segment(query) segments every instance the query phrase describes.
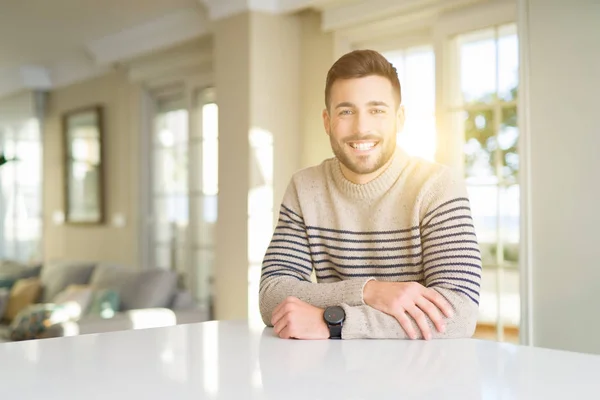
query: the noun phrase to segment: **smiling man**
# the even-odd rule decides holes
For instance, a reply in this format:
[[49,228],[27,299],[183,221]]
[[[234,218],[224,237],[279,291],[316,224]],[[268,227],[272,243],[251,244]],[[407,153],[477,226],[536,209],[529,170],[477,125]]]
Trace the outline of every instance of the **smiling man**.
[[278,223],[263,262],[260,290],[260,308],[263,320],[282,338],[309,339],[395,338],[404,339],[460,338],[472,336],[476,325],[481,275],[481,259],[464,182],[452,174],[449,168],[409,156],[396,145],[396,135],[401,130],[404,119],[400,85],[395,68],[378,52],[360,49],[344,55],[330,68],[326,82],[323,121],[335,157],[294,174],[283,199]]

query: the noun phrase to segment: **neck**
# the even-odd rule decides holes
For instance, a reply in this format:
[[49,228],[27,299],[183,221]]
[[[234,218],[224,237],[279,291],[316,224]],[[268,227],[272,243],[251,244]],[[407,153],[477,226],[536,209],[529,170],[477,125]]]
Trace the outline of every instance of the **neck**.
[[388,168],[392,161],[394,157],[392,156],[383,166],[376,170],[370,173],[366,174],[359,174],[352,171],[347,168],[344,164],[340,163],[340,168],[345,178],[351,182],[355,184],[363,185],[368,183],[372,181],[378,177]]

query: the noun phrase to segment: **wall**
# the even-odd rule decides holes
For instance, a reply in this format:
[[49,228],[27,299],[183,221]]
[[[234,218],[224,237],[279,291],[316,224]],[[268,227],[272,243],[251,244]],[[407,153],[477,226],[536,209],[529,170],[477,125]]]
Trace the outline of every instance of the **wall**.
[[327,73],[334,61],[334,42],[332,33],[325,33],[321,31],[321,22],[320,13],[308,11],[300,15],[302,32],[301,53],[301,113],[302,117],[300,122],[302,142],[300,164],[302,168],[320,164],[324,159],[333,157],[328,137],[323,127],[322,112],[325,107],[324,100],[325,81]]
[[520,0],[520,12],[525,74],[526,118],[529,128],[524,134],[528,136],[528,154],[524,154],[529,172],[529,218],[531,229],[531,301],[533,345],[576,351],[600,353],[600,327],[598,290],[600,286],[600,248],[598,244],[600,216],[596,209],[600,203],[600,159],[597,153],[600,148],[600,131],[598,127],[598,94],[600,90],[600,2],[593,0]]
[[[137,176],[138,154],[139,93],[137,88],[129,82],[124,72],[114,72],[101,77],[50,92],[44,136],[44,247],[45,261],[62,260],[87,260],[118,263],[136,268],[138,263],[137,221],[136,206],[138,202]],[[64,112],[93,104],[101,104],[105,106],[105,114],[104,159],[106,224],[99,226],[73,226],[53,223],[53,215],[55,211],[64,212],[63,184],[64,180],[61,116]],[[116,227],[111,224],[112,217],[117,213],[124,214],[126,223],[124,227]]]

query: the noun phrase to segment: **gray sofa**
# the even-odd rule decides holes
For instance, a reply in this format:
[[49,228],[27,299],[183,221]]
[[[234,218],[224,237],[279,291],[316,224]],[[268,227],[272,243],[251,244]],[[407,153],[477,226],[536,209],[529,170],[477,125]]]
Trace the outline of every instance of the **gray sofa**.
[[[45,337],[55,337],[108,332],[121,330],[140,329],[206,321],[210,318],[208,310],[196,306],[190,292],[177,287],[177,275],[173,271],[154,269],[136,270],[116,265],[89,263],[53,263],[37,269],[43,290],[37,303],[52,303],[53,299],[70,285],[88,285],[95,289],[112,289],[118,293],[120,301],[119,310],[108,319],[97,315],[84,315],[75,321],[53,325]],[[20,277],[35,277],[36,270],[31,267],[23,267],[20,276],[18,268],[11,266],[8,274]],[[0,324],[0,341],[8,341],[9,326]],[[7,275],[7,269],[0,264],[0,278]],[[0,290],[6,297],[9,290]]]

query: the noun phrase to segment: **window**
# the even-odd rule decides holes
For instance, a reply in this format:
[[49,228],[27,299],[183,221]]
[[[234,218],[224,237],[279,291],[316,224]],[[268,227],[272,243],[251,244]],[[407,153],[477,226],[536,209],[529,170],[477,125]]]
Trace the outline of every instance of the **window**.
[[[484,268],[480,306],[480,326],[495,326],[497,340],[518,341],[519,311],[519,276],[518,269],[519,253],[519,187],[518,183],[519,161],[517,145],[519,133],[517,123],[518,65],[518,39],[515,25],[511,24],[457,36],[455,41],[458,66],[458,83],[452,107],[454,129],[459,131],[463,140],[464,162],[464,171],[471,203],[473,217],[481,247]],[[512,331],[510,339],[505,335]]]
[[432,46],[420,46],[406,49],[387,52],[383,52],[384,56],[392,63],[397,70],[400,81],[402,93],[402,103],[405,108],[405,125],[403,131],[398,134],[398,144],[411,155],[418,156],[433,161],[435,156],[436,144],[435,113],[435,58]]

